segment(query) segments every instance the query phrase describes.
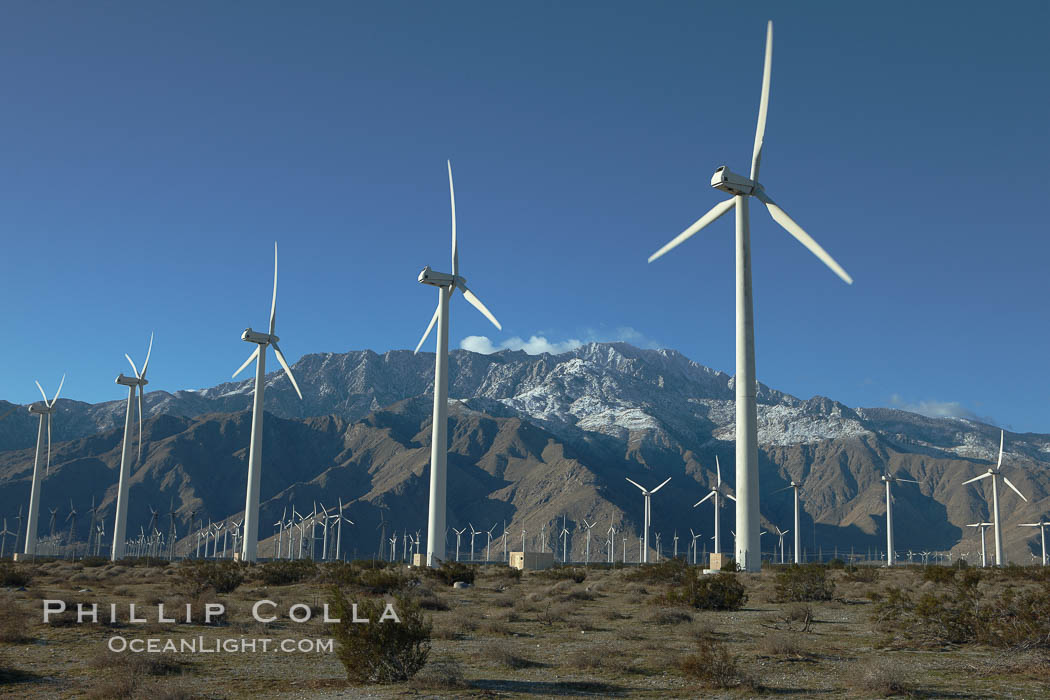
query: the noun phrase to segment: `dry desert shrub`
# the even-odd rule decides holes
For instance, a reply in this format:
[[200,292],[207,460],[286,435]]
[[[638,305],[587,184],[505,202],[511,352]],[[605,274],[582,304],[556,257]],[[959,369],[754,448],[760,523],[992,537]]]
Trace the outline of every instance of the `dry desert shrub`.
[[338,587],[333,586],[330,593],[333,613],[341,622],[330,625],[329,629],[338,644],[336,654],[343,665],[350,683],[387,683],[403,681],[412,677],[425,666],[431,647],[432,624],[424,618],[422,610],[417,603],[404,597],[397,597],[394,606],[400,621],[380,621],[385,605],[383,599],[365,599],[357,603],[360,618],[372,620],[370,624],[353,624],[351,606]]
[[855,679],[859,688],[873,696],[884,697],[902,695],[910,695],[910,691],[901,674],[898,667],[888,662],[876,660],[864,662],[856,667],[851,677]]
[[589,670],[591,671],[605,669],[609,667],[609,657],[607,650],[595,648],[577,650],[568,654],[564,659],[563,665],[578,670]]
[[776,596],[778,600],[785,602],[796,601],[801,602],[831,600],[834,590],[834,582],[828,578],[825,567],[819,564],[811,564],[797,565],[793,564],[788,567],[782,568],[776,573]]
[[766,636],[762,641],[761,648],[762,652],[768,656],[801,658],[807,656],[798,636],[793,634],[775,633]]
[[489,603],[495,607],[506,608],[513,607],[518,599],[518,597],[512,594],[506,593],[493,597]]
[[4,595],[0,600],[0,643],[15,644],[23,644],[33,641],[33,637],[27,634],[28,620],[26,614],[20,610],[11,596]]
[[659,625],[675,625],[690,622],[692,622],[692,616],[684,610],[672,608],[661,608],[651,612],[646,619],[647,623]]
[[409,682],[410,687],[419,690],[442,690],[449,691],[470,689],[471,685],[465,678],[461,665],[454,659],[450,657],[431,659],[423,669],[414,676]]
[[681,657],[678,662],[678,668],[686,677],[697,682],[704,687],[722,689],[739,687],[754,688],[756,683],[739,667],[737,659],[729,651],[724,643],[708,639],[698,642],[694,653]]
[[543,666],[544,665],[519,654],[510,646],[504,643],[499,643],[492,646],[489,653],[491,658],[498,664],[504,667],[512,669],[520,669]]

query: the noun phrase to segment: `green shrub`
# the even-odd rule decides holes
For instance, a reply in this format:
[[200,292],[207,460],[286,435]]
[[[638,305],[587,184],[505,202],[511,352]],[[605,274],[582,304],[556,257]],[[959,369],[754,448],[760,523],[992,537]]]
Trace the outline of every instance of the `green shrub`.
[[845,562],[841,558],[837,558],[837,557],[830,560],[827,564],[827,569],[838,570],[843,570],[846,566]]
[[81,559],[79,563],[86,568],[94,568],[103,566],[109,563],[108,558],[97,556],[88,556]]
[[672,605],[682,605],[704,610],[738,610],[748,601],[744,586],[734,575],[720,573],[713,575],[705,575],[688,579],[683,584],[668,591],[663,598],[666,603]]
[[872,566],[866,566],[860,567],[854,566],[850,566],[845,568],[844,580],[854,583],[876,583],[879,578],[879,573],[877,568]]
[[726,559],[721,566],[720,571],[725,572],[738,572],[742,570],[740,566],[732,559]]
[[582,568],[571,567],[561,565],[537,572],[539,577],[549,580],[572,580],[576,583],[582,583],[586,578],[586,570]]
[[190,560],[182,563],[178,570],[178,578],[183,586],[190,595],[196,597],[208,589],[212,589],[221,594],[229,593],[236,589],[244,580],[244,566],[236,562],[228,561],[212,561]]
[[0,563],[0,586],[5,587],[13,587],[15,588],[28,586],[31,581],[31,576],[26,568],[10,563]]
[[399,571],[391,569],[366,569],[358,574],[356,584],[372,593],[379,595],[384,595],[403,588],[409,583],[410,579]]
[[950,584],[954,582],[957,569],[951,567],[938,565],[930,565],[923,568],[923,573],[922,577],[924,581],[940,584]]
[[389,683],[407,680],[425,666],[431,647],[432,624],[425,619],[419,604],[405,597],[395,597],[394,608],[401,622],[391,620],[379,621],[386,607],[383,599],[365,599],[357,603],[357,618],[371,620],[366,624],[353,622],[353,609],[338,587],[332,587],[330,598],[333,614],[341,621],[330,626],[333,637],[338,643],[337,655],[346,670],[350,683]]
[[794,564],[777,572],[775,583],[775,593],[776,599],[783,602],[792,601],[810,601],[831,600],[834,590],[834,582],[828,578],[824,567],[818,564],[811,564],[797,565]]
[[289,585],[313,578],[317,575],[317,566],[312,560],[305,559],[301,560],[282,560],[267,562],[258,567],[258,575],[264,584],[274,586]]
[[453,561],[446,561],[436,568],[427,568],[423,569],[426,575],[439,580],[450,586],[459,580],[470,584],[474,583],[476,575],[477,567]]
[[692,578],[693,576],[685,562],[679,559],[667,559],[662,562],[651,564],[643,564],[628,571],[624,574],[624,579],[628,581],[657,584],[661,583],[672,584],[680,584],[687,578]]

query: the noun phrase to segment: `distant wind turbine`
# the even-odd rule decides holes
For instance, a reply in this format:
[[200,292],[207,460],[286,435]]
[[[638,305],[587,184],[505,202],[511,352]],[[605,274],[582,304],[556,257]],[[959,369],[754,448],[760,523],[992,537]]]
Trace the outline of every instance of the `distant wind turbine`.
[[142,448],[143,396],[145,386],[148,382],[146,377],[153,341],[152,332],[141,374],[129,354],[124,354],[133,370],[133,377],[127,377],[121,372],[115,380],[117,384],[128,387],[128,396],[118,486],[115,522],[113,533],[113,545],[111,549],[111,560],[116,561],[125,558],[126,534],[126,527],[131,469],[130,445],[133,411],[133,403],[137,389],[138,393],[138,453],[135,464],[141,463]]
[[452,274],[436,272],[427,266],[419,273],[418,282],[438,287],[439,295],[437,307],[432,318],[414,352],[418,352],[436,324],[438,328],[435,368],[431,453],[431,462],[426,567],[436,567],[445,556],[447,460],[448,337],[449,321],[449,302],[455,290],[460,288],[466,301],[476,308],[494,325],[501,330],[501,325],[475,294],[466,286],[466,278],[459,274],[454,190],[450,160],[448,168],[452,217]]
[[640,489],[644,497],[644,506],[643,529],[644,534],[643,553],[642,563],[649,563],[649,532],[651,520],[651,496],[654,494],[671,480],[669,476],[665,481],[650,491],[646,489],[636,482],[628,478],[626,480]]
[[999,505],[997,478],[1001,476],[1005,484],[1027,503],[1027,498],[1010,482],[1008,478],[1001,474],[1004,438],[1004,431],[1001,430],[1000,450],[996,467],[990,468],[983,474],[963,482],[963,486],[988,477],[992,477],[993,524],[995,547],[995,566],[1001,566],[1006,562],[1003,550]]
[[719,497],[724,496],[736,502],[738,500],[723,489],[720,473],[720,464],[716,455],[716,484],[704,498],[694,504],[694,508],[698,506],[710,498],[714,499],[713,503],[714,507],[714,547],[713,552],[718,555],[721,552],[720,545],[720,509],[723,505]]
[[29,413],[39,415],[38,435],[37,439],[26,532],[24,553],[31,556],[37,554],[37,525],[42,475],[39,471],[39,465],[44,436],[46,419],[47,448],[46,465],[46,471],[49,472],[51,446],[52,418],[57,400],[64,383],[65,375],[63,375],[60,385],[53,398],[49,401],[40,384],[35,382],[44,400],[42,404],[38,403],[29,404]]
[[894,500],[891,494],[891,485],[895,482],[902,482],[920,484],[918,480],[900,478],[888,473],[881,475],[881,480],[885,483],[886,505],[887,559],[887,567],[892,567],[895,562],[895,554],[893,536],[892,504]]
[[802,487],[801,483],[796,482],[792,480],[787,487],[782,488],[775,491],[771,495],[783,492],[789,489],[793,490],[794,510],[794,524],[793,553],[794,563],[798,564],[801,562],[800,557],[801,548],[800,545],[800,511],[799,498]]
[[1040,527],[1042,554],[1041,562],[1043,566],[1047,566],[1048,562],[1047,549],[1046,544],[1045,527],[1050,526],[1050,522],[1041,519],[1039,522],[1033,523],[1024,523],[1019,526],[1026,527]]
[[771,70],[773,24],[768,22],[761,94],[750,178],[733,173],[725,166],[718,167],[712,178],[711,185],[732,195],[731,199],[721,202],[649,258],[649,262],[656,260],[732,209],[736,211],[736,369],[735,380],[736,402],[736,476],[737,492],[740,498],[736,511],[736,561],[746,571],[759,571],[761,567],[759,491],[757,443],[757,422],[754,332],[748,198],[754,196],[765,205],[774,220],[847,283],[852,284],[852,279],[838,263],[781,208],[768,196],[758,181],[768,106]]
[[262,434],[263,428],[266,348],[272,346],[275,354],[300,399],[302,395],[289,366],[278,344],[279,338],[275,333],[277,285],[277,245],[275,241],[274,248],[274,266],[273,289],[268,333],[259,333],[249,327],[242,334],[241,339],[246,342],[254,343],[258,346],[244,363],[233,373],[234,378],[255,360],[256,368],[248,472],[244,518],[244,534],[241,552],[241,561],[254,562],[257,558],[261,472]]

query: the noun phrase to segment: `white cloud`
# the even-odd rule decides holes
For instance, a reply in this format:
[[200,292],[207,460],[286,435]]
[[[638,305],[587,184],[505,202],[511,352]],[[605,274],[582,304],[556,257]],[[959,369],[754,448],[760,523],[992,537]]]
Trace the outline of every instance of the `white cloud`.
[[907,402],[898,394],[893,394],[890,399],[891,406],[907,411],[935,418],[955,417],[978,421],[995,425],[994,419],[984,416],[980,416],[964,406],[959,402],[951,401],[923,400],[916,402]]
[[506,349],[517,351],[520,350],[532,355],[544,353],[559,354],[572,351],[590,342],[626,342],[642,347],[654,348],[658,346],[632,327],[620,327],[611,334],[588,330],[584,339],[572,338],[558,342],[553,342],[543,335],[531,335],[526,341],[518,335],[495,343],[488,336],[468,336],[460,341],[460,348],[466,350],[483,354],[490,354]]

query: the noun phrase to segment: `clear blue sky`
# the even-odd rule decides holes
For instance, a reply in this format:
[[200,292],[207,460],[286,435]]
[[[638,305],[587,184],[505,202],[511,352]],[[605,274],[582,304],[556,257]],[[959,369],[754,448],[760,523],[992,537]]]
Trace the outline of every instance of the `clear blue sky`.
[[733,236],[730,216],[651,266],[645,258],[721,198],[707,183],[719,163],[747,172],[758,104],[765,20],[775,20],[772,90],[762,176],[767,189],[857,280],[848,288],[757,208],[752,213],[759,380],[800,397],[823,394],[855,406],[896,405],[983,415],[1018,430],[1050,431],[1048,225],[1049,6],[1044,2],[990,3],[491,3],[116,3],[9,3],[0,26],[0,212],[4,298],[0,396],[20,403],[36,399],[35,378],[52,391],[64,371],[69,375],[62,395],[92,402],[123,397],[113,378],[127,367],[122,353],[141,359],[150,330],[156,330],[151,389],[197,388],[225,381],[252,349],[238,338],[244,326],[266,327],[272,242],[282,247],[277,331],[290,361],[310,352],[414,347],[432,312],[435,294],[415,281],[422,265],[449,268],[449,215],[445,160],[451,158],[456,178],[462,272],[505,326],[501,334],[459,298],[453,300],[452,342],[483,335],[495,348],[537,334],[552,344],[620,338],[675,349],[718,370],[734,371]]

